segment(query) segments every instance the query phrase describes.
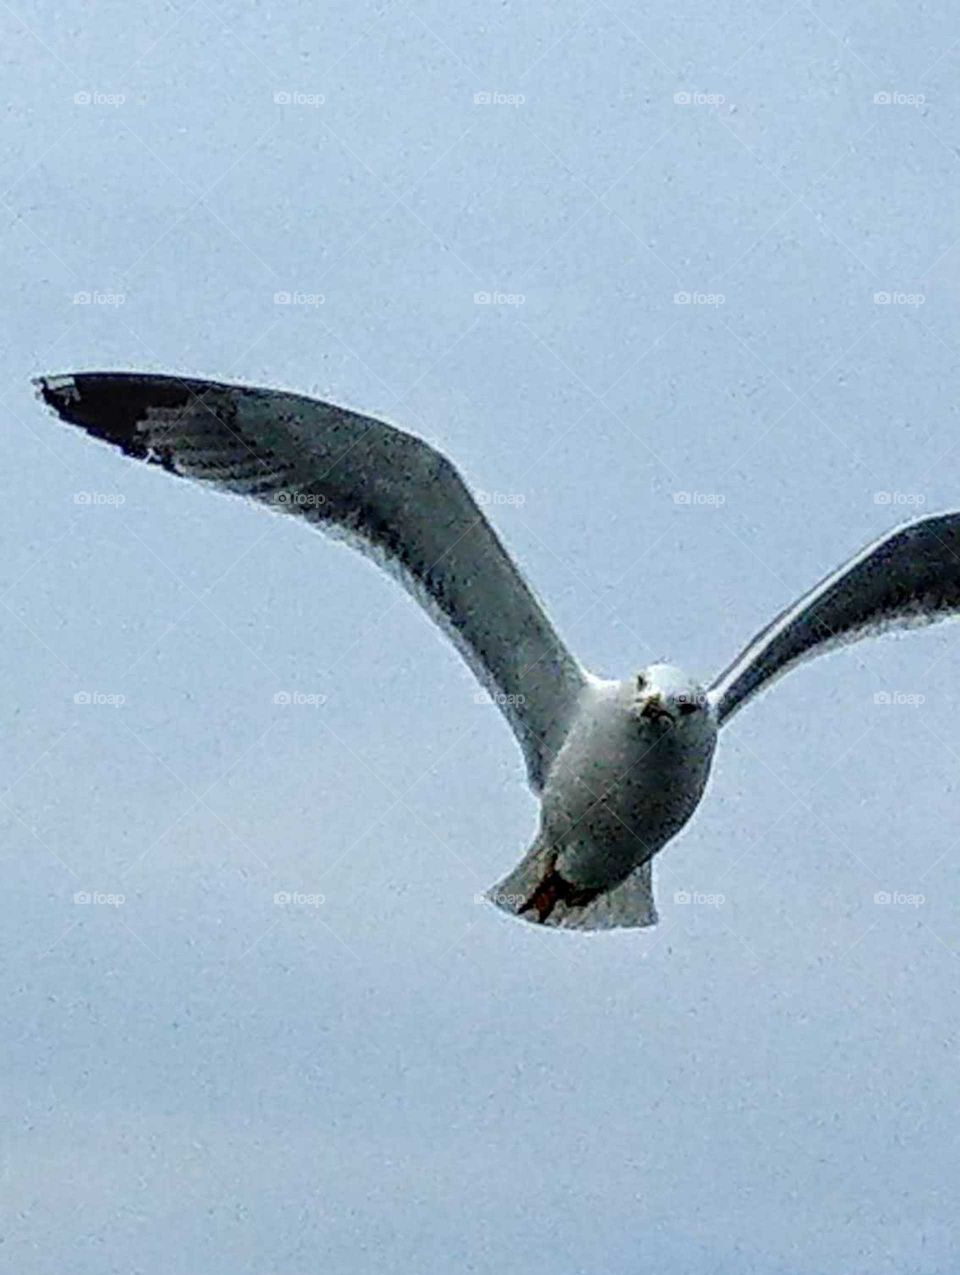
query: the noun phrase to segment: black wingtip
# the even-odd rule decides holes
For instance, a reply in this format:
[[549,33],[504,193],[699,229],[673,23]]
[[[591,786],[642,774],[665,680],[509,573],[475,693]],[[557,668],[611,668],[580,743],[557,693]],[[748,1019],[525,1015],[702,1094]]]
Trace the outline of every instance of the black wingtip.
[[32,382],[36,396],[42,400],[46,405],[61,413],[75,393],[75,379],[72,375],[64,374],[53,376],[40,376],[33,378]]
[[147,457],[148,445],[141,427],[150,409],[165,408],[176,409],[185,406],[193,395],[192,386],[171,377],[115,373],[72,373],[62,375],[37,377],[34,381],[38,396],[60,419],[120,448],[125,454],[142,459]]

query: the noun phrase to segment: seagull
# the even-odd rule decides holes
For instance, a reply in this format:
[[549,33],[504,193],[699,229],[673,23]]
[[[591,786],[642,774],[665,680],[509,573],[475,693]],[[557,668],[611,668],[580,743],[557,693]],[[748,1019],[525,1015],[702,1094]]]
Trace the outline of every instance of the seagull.
[[158,374],[84,372],[37,379],[38,394],[62,419],[134,458],[291,515],[354,545],[395,576],[443,629],[511,726],[523,753],[529,785],[541,804],[537,836],[517,866],[486,895],[511,915],[540,926],[589,931],[654,925],[658,919],[652,887],[652,859],[689,821],[704,794],[719,732],[750,699],[799,662],[869,634],[937,621],[960,612],[960,512],[918,518],[881,535],[778,614],[707,687],[668,663],[655,663],[619,681],[600,677],[585,669],[568,649],[452,462],[425,441],[382,421],[300,394]]

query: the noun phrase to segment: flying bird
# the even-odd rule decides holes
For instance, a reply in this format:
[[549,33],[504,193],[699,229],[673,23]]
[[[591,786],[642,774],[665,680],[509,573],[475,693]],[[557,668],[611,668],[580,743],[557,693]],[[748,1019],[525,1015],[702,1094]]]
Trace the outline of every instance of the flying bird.
[[960,512],[924,517],[897,527],[865,547],[782,611],[707,687],[670,664],[655,663],[621,680],[604,679],[586,670],[568,649],[453,464],[425,441],[378,420],[294,393],[158,375],[105,372],[42,377],[36,383],[40,396],[63,420],[147,463],[256,501],[345,539],[392,572],[444,630],[506,717],[522,749],[530,786],[542,804],[534,843],[514,870],[487,892],[492,902],[520,919],[546,926],[585,930],[650,926],[658,920],[652,889],[652,859],[687,823],[704,794],[719,731],[748,700],[801,660],[884,629],[932,622],[960,612]]

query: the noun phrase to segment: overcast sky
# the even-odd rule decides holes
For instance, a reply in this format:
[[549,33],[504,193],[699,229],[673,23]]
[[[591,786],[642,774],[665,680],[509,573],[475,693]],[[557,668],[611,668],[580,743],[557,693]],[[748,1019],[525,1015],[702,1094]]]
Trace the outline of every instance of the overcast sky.
[[954,5],[676,1],[667,7],[601,3],[160,3],[12,1],[1,8],[0,270],[3,553],[0,557],[2,956],[3,1249],[9,1269],[37,1275],[407,1273],[868,1275],[955,1272],[960,914],[960,630],[950,625],[860,645],[796,670],[724,730],[707,799],[655,868],[658,928],[583,936],[522,925],[476,899],[530,844],[538,815],[512,734],[438,630],[371,564],[295,523],[134,465],[53,421],[31,397],[30,376],[74,369],[137,368],[288,387],[388,417],[447,451],[476,489],[572,648],[593,671],[618,677],[666,657],[708,680],[778,610],[872,537],[915,513],[960,507],[957,340],[960,335],[960,37]]

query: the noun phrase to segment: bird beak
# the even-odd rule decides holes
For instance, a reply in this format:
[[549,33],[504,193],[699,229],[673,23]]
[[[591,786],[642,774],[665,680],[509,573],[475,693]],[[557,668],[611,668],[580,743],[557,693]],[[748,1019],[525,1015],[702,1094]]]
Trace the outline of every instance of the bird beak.
[[657,693],[649,697],[645,703],[641,711],[641,716],[649,720],[660,720],[665,719],[673,724],[674,719],[672,714],[663,703],[661,696]]

